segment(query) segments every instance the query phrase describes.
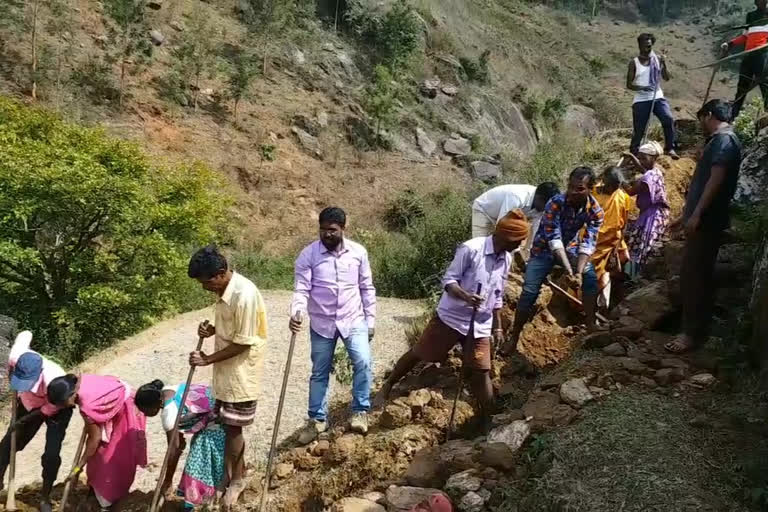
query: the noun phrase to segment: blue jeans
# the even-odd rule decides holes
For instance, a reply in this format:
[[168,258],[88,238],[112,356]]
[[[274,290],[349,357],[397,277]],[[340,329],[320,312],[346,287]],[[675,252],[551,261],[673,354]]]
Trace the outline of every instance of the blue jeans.
[[[337,331],[335,338],[326,338],[310,329],[312,371],[310,382],[308,414],[309,418],[319,421],[325,421],[328,413],[328,393],[330,373],[332,368],[334,354],[337,341],[341,336]],[[352,328],[347,338],[342,338],[353,367],[353,394],[352,411],[357,412],[367,412],[370,408],[370,393],[372,381],[372,365],[367,323],[363,321]]]
[[[553,268],[555,261],[553,258],[539,257],[541,258],[531,258],[527,264],[526,272],[524,277],[523,290],[519,299],[517,309],[524,312],[530,312],[537,301],[540,291],[542,285]],[[582,287],[582,291],[585,296],[596,296],[599,290],[597,277],[592,262],[586,264],[583,274]]]
[[[655,101],[653,105],[653,113],[659,120],[664,131],[665,143],[664,149],[668,151],[675,148],[675,134],[674,119],[668,101],[664,98],[660,98]],[[633,103],[633,134],[630,146],[630,152],[636,153],[642,140],[644,131],[650,120],[652,101]]]

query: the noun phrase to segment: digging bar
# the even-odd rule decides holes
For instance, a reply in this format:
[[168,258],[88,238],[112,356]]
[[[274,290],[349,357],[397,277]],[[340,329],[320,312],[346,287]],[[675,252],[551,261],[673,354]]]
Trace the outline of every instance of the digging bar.
[[[78,445],[75,454],[72,465],[73,471],[79,462],[83,452],[87,435],[87,425],[84,425]],[[68,478],[65,484],[61,502],[59,508],[59,512],[64,512],[71,489],[75,484],[74,479]]]
[[11,511],[16,511],[15,492],[15,471],[16,449],[16,432],[15,423],[17,419],[18,397],[18,393],[14,390],[11,397],[12,401],[11,428],[13,429],[10,433],[10,449],[9,472],[9,477],[8,490],[6,502],[6,510]]

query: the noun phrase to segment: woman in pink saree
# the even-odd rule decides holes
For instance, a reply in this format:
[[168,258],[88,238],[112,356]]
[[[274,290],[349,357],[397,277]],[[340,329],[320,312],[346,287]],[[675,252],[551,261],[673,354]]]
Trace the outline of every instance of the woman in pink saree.
[[48,387],[49,400],[56,405],[72,406],[77,405],[85,422],[87,433],[86,448],[80,461],[73,469],[70,478],[76,478],[85,467],[89,485],[94,492],[102,510],[108,510],[121,499],[127,496],[133,483],[138,465],[142,467],[147,465],[146,418],[134,404],[135,393],[128,385],[115,377],[83,374],[79,376],[70,374],[53,380]]

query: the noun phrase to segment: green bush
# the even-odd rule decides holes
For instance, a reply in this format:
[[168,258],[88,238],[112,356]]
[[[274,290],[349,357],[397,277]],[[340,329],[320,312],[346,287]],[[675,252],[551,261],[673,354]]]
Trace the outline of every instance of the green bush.
[[741,111],[734,122],[734,130],[739,137],[743,145],[748,145],[752,143],[757,136],[756,129],[756,123],[764,113],[762,100],[758,97],[754,97]]
[[440,280],[458,245],[470,238],[470,197],[452,190],[446,189],[430,194],[423,198],[424,215],[413,219],[401,233],[382,230],[362,231],[357,233],[358,240],[365,245],[369,252],[376,287],[379,295],[409,298],[422,298],[427,296],[439,287]]
[[520,165],[515,164],[520,160],[513,158],[503,158],[504,166],[504,173],[506,178],[516,183],[523,183],[538,184],[549,180],[561,184],[569,171],[574,167],[581,164],[587,147],[586,141],[578,135],[557,132],[553,136],[551,141],[539,143],[534,154]]
[[227,200],[218,192],[224,186],[207,167],[195,164],[171,168],[154,167],[135,145],[109,138],[101,132],[65,123],[49,112],[29,108],[0,97],[0,248],[0,309],[21,320],[24,326],[35,331],[40,349],[56,355],[66,362],[77,362],[93,351],[149,325],[153,319],[201,299],[185,272],[192,248],[228,235],[220,230],[227,225]]
[[363,2],[359,0],[350,0],[345,17],[352,29],[371,49],[376,59],[375,64],[384,64],[393,70],[402,67],[419,47],[421,40],[421,34],[422,30],[415,10],[408,0],[397,0],[389,10],[382,15],[373,11]]
[[465,78],[470,81],[474,81],[482,83],[487,83],[490,81],[490,77],[488,64],[490,56],[490,50],[485,50],[476,61],[467,57],[460,57],[459,61],[462,67],[462,71]]
[[385,223],[391,230],[402,231],[415,221],[424,217],[424,198],[412,190],[407,189],[395,198],[386,209],[384,216]]
[[74,69],[71,75],[71,81],[76,85],[83,89],[87,98],[95,104],[116,101],[120,95],[119,87],[113,77],[111,65],[102,59],[89,57]]

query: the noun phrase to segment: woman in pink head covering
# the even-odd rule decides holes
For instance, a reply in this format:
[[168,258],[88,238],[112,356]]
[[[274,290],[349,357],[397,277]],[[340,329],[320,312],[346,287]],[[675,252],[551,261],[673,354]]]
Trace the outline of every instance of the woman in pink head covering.
[[146,418],[134,404],[135,393],[129,386],[115,377],[84,374],[80,377],[70,374],[53,380],[48,386],[48,396],[51,403],[68,407],[78,406],[87,428],[87,439],[85,451],[80,461],[70,474],[70,478],[76,478],[85,466],[89,484],[94,492],[102,510],[108,510],[118,501],[128,495],[138,466],[147,466],[146,426]]

